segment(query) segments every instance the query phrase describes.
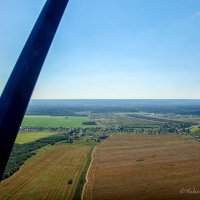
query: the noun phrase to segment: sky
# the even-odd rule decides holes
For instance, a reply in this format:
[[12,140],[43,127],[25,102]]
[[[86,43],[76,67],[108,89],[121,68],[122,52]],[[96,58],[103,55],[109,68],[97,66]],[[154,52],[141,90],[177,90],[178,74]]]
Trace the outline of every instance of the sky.
[[[55,37],[32,96],[33,99],[158,99],[191,99],[200,98],[200,0],[100,0],[70,0]],[[19,1],[7,0],[1,2],[0,12],[0,94],[1,94],[20,53],[45,2],[44,0],[21,0]]]

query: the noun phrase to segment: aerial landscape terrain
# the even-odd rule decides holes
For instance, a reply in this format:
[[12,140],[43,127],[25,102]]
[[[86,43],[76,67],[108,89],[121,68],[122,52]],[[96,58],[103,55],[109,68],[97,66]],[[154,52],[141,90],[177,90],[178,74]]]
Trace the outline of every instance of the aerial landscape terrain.
[[7,166],[3,179],[0,184],[0,200],[13,199],[47,199],[85,199],[143,199],[147,200],[174,199],[200,199],[200,166],[200,100],[194,100],[32,100],[26,113]]
[[79,0],[42,0],[32,1],[22,0],[20,1],[1,1],[0,12],[0,139],[0,200],[200,200],[200,83],[199,79],[200,69],[200,0]]

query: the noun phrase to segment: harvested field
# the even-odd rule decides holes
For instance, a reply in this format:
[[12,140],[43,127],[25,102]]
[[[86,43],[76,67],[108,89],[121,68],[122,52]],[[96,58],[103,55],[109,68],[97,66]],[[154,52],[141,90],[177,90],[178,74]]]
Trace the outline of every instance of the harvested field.
[[133,200],[196,200],[200,200],[200,143],[192,140],[185,136],[156,136],[142,135],[140,136],[113,136],[98,146],[95,150],[94,156],[88,175],[88,181],[85,187],[83,195],[83,200]]
[[[87,162],[87,155],[90,149],[89,147],[75,147],[64,145],[60,145],[58,146],[54,146],[39,152],[36,156],[33,157],[21,167],[21,169],[12,176],[5,180],[0,183],[0,200],[28,200],[53,200],[72,199],[77,185],[82,172]],[[72,184],[68,184],[68,182],[71,178],[73,180]]]

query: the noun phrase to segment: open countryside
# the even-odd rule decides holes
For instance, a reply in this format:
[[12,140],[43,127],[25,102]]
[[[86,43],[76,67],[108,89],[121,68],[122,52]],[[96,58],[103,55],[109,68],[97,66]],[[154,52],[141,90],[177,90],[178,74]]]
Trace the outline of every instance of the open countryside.
[[[142,199],[146,200],[163,199],[198,199],[200,195],[196,194],[190,195],[180,194],[180,190],[191,188],[198,191],[200,189],[198,184],[200,180],[199,174],[200,128],[196,120],[200,115],[193,113],[194,106],[191,105],[192,111],[187,105],[179,110],[178,104],[175,108],[170,106],[162,105],[162,101],[157,106],[146,103],[138,107],[137,103],[132,105],[126,101],[120,102],[120,106],[113,100],[107,104],[103,101],[95,100],[89,103],[85,100],[88,107],[78,107],[70,105],[70,114],[65,112],[68,108],[59,107],[59,102],[57,102],[56,107],[50,106],[40,115],[32,115],[41,112],[41,106],[39,108],[30,107],[20,129],[19,133],[4,174],[4,179],[0,184],[0,200],[8,199],[12,200],[19,199],[50,199],[54,200],[61,199],[133,199]],[[200,107],[196,105],[195,109],[200,111]],[[48,105],[48,101],[45,101],[45,105]],[[59,116],[55,115],[60,112]]]
[[0,8],[0,115],[0,200],[200,200],[200,47],[200,0],[66,0],[6,1],[2,0]]

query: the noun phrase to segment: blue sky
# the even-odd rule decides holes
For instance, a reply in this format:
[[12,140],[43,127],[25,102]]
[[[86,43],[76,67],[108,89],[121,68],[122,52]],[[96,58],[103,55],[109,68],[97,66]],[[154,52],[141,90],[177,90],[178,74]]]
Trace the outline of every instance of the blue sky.
[[[34,92],[32,98],[47,99],[51,98],[56,99],[88,99],[115,98],[119,99],[127,98],[131,99],[150,98],[200,98],[200,0],[100,0],[70,0],[68,6],[46,60]],[[40,0],[26,0],[14,1],[8,0],[1,2],[0,12],[0,93],[1,93],[25,42],[45,2]]]

